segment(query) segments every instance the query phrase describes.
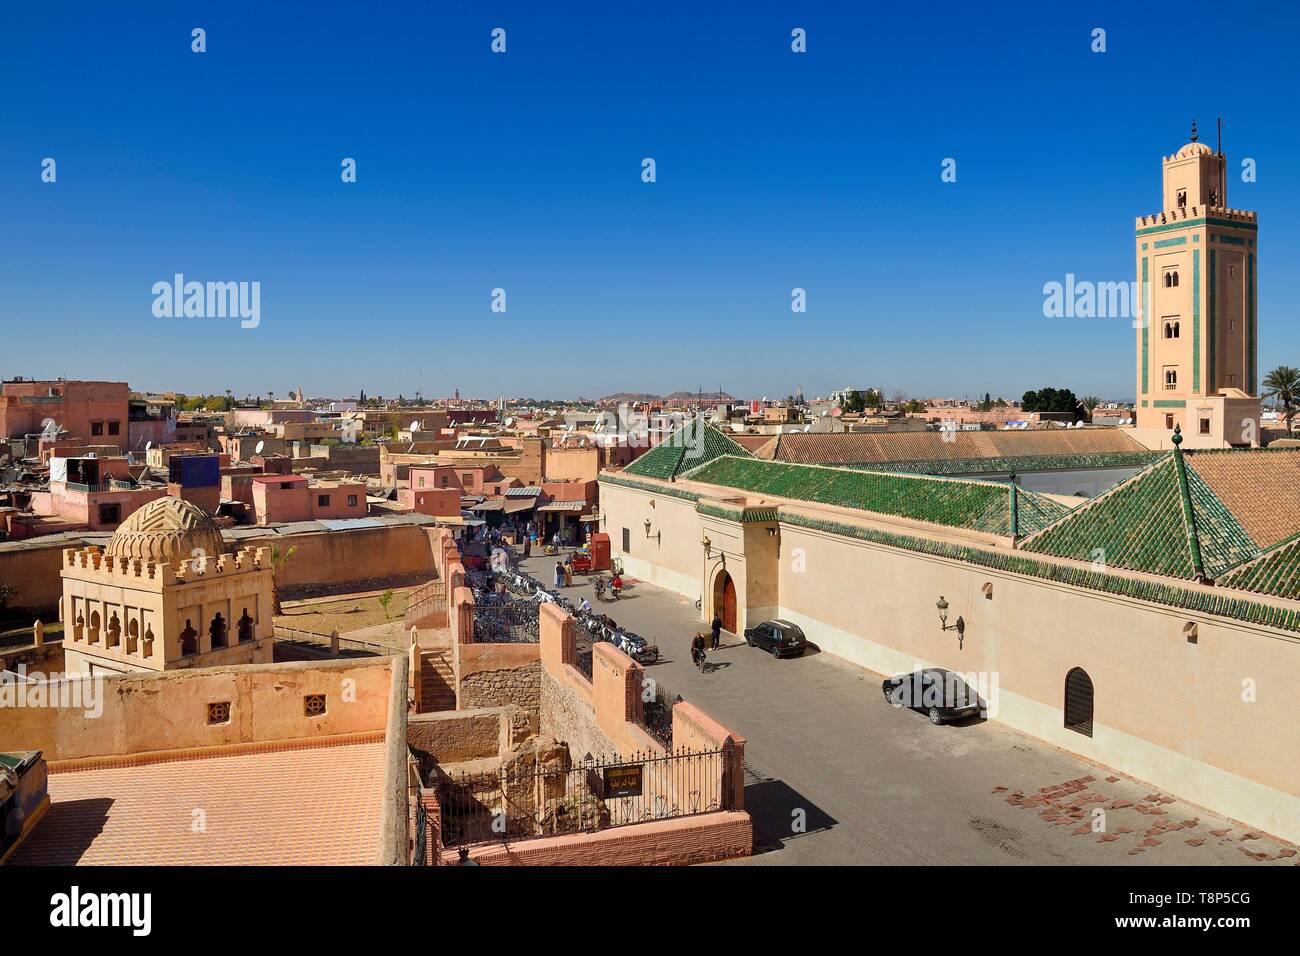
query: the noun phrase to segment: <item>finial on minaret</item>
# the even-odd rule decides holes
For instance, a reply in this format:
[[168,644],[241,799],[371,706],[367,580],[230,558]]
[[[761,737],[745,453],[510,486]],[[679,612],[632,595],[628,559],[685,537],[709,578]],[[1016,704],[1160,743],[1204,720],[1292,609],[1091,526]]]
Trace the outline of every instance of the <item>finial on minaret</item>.
[[1197,124],[1194,117],[1192,121],[1191,132],[1191,142],[1196,143],[1198,140]]
[[1180,424],[1176,424],[1174,430],[1171,440],[1175,447],[1179,446],[1183,439],[1181,433],[1181,428]]

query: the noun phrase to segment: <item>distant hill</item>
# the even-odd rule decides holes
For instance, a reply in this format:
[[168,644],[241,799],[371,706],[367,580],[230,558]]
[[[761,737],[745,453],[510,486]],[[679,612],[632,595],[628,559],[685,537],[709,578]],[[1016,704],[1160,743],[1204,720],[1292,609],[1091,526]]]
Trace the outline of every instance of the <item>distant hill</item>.
[[[661,396],[650,393],[615,393],[596,400],[601,403],[642,402],[668,400],[689,400],[699,397],[700,393],[692,391],[677,391],[665,396]],[[735,402],[735,398],[727,393],[704,391],[703,400],[710,401]]]

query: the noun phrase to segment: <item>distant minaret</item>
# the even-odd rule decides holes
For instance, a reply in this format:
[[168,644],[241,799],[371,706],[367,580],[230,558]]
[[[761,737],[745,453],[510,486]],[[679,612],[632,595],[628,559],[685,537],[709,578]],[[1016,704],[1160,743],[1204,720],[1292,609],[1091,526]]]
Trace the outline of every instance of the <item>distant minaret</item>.
[[1162,211],[1136,219],[1136,268],[1140,315],[1136,343],[1137,427],[1171,432],[1179,426],[1185,439],[1246,446],[1258,441],[1257,362],[1257,213],[1230,208],[1226,199],[1226,156],[1200,143],[1194,120],[1190,140],[1176,154],[1163,159]]

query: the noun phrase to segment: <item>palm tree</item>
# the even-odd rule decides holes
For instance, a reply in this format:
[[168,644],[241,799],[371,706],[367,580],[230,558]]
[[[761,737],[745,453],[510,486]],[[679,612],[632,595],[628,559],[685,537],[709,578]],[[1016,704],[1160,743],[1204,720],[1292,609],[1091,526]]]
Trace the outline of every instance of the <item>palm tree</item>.
[[1101,400],[1097,397],[1092,395],[1081,398],[1080,403],[1086,411],[1090,420],[1096,408],[1101,404]]
[[285,564],[296,553],[296,546],[290,547],[286,551],[282,551],[272,544],[271,557],[273,570],[272,587],[272,608],[273,616],[280,616],[282,612],[279,589],[276,579],[279,572]]
[[1267,374],[1262,382],[1267,396],[1281,402],[1284,412],[1287,433],[1290,434],[1294,409],[1293,404],[1300,393],[1300,369],[1288,366],[1279,366]]

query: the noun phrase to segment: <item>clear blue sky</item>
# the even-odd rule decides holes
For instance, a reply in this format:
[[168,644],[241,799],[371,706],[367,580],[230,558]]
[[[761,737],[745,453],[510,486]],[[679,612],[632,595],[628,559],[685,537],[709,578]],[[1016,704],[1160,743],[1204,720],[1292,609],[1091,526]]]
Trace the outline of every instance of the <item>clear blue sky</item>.
[[[1133,332],[1127,320],[1043,318],[1042,285],[1071,273],[1100,282],[1133,279],[1133,216],[1158,210],[1160,158],[1184,144],[1193,115],[1212,143],[1215,115],[1223,115],[1231,171],[1248,155],[1258,162],[1258,183],[1229,182],[1230,204],[1260,212],[1260,365],[1300,364],[1300,325],[1290,277],[1300,251],[1300,122],[1295,115],[1297,14],[1277,4],[1183,4],[1177,13],[1135,4],[977,4],[669,3],[67,3],[5,4],[0,27],[0,374],[128,379],[137,388],[323,394],[443,394],[564,396],[721,387],[748,396],[822,393],[849,383],[924,394],[1007,394],[1050,385],[1116,398],[1133,397]],[[235,320],[154,318],[151,286],[179,271],[189,279],[260,281],[261,327],[245,330]],[[790,52],[791,28],[808,30],[808,53]],[[340,182],[342,157],[358,160],[358,183]],[[507,54],[490,53],[490,30],[507,29]],[[807,289],[808,312],[790,312],[790,289]],[[190,30],[205,27],[209,52],[191,53]],[[507,289],[508,313],[489,311],[492,288]],[[58,183],[40,182],[42,158],[56,158]],[[1107,29],[1107,53],[1090,52],[1092,28]],[[957,183],[940,182],[943,158],[957,159]],[[656,159],[658,182],[641,183],[642,158]]]

